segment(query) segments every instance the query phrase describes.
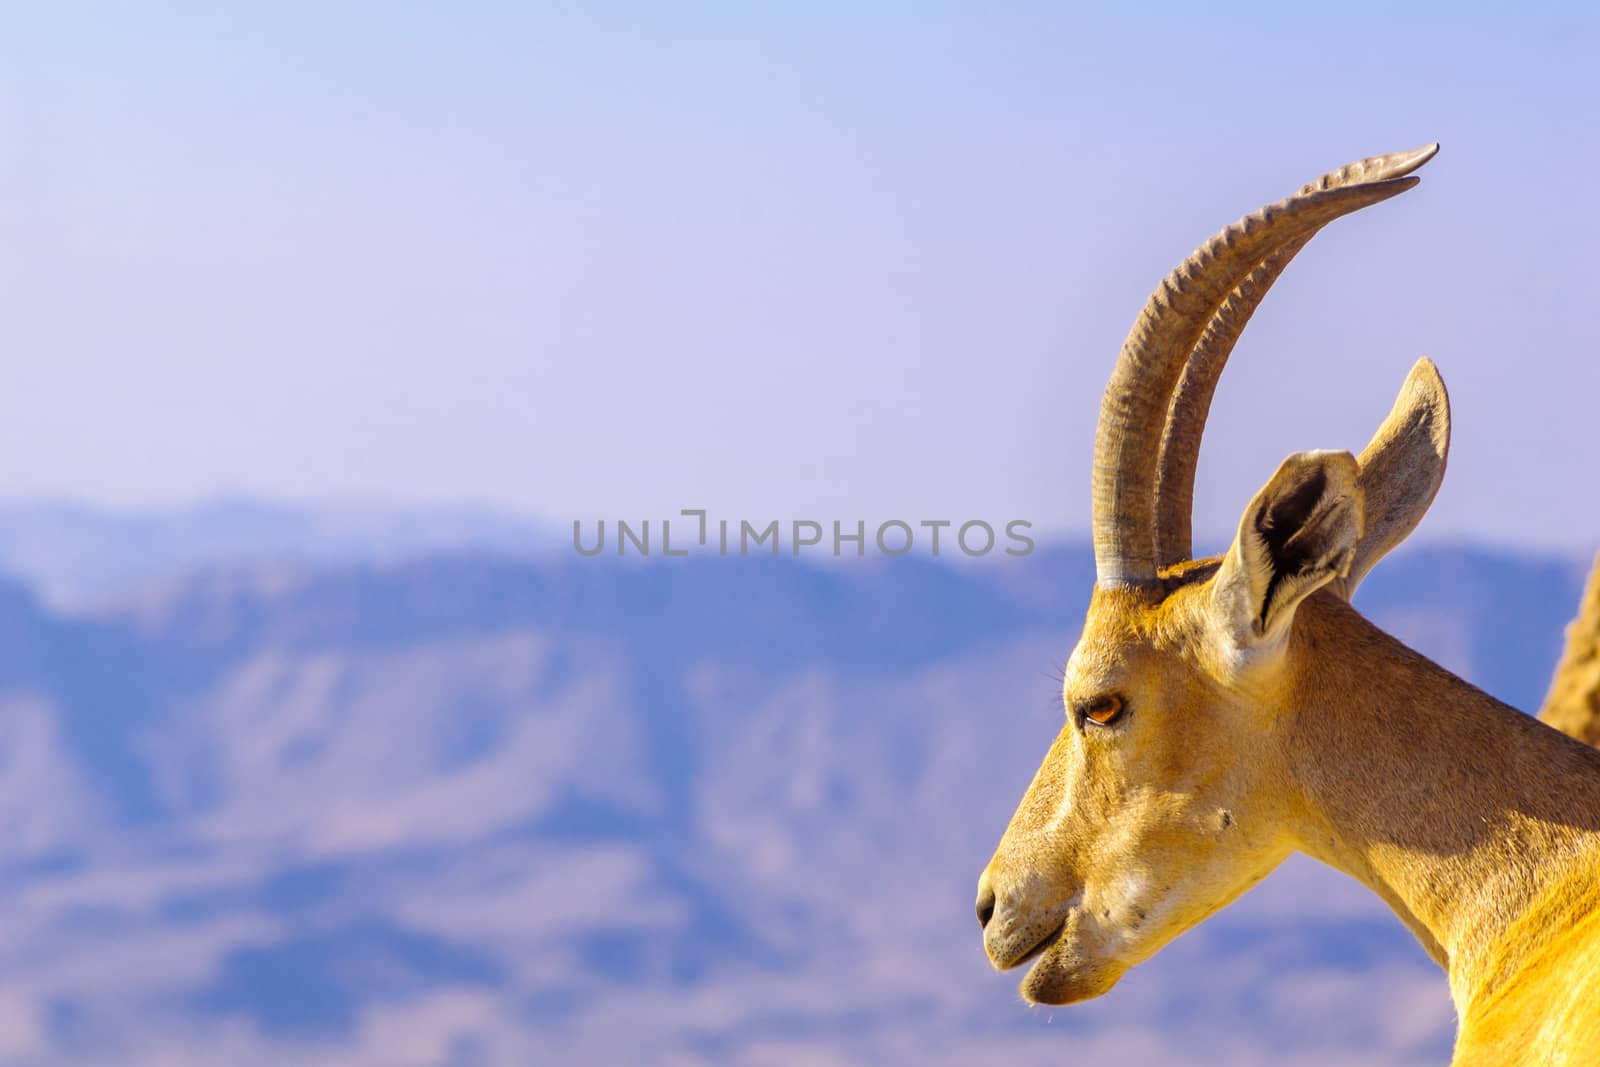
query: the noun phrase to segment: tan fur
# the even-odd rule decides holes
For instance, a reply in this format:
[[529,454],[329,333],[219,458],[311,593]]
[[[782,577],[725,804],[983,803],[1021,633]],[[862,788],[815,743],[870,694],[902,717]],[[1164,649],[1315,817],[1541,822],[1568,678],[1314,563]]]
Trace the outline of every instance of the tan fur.
[[1107,731],[1065,726],[1009,826],[984,878],[1009,905],[989,924],[1010,923],[1003,936],[986,938],[992,959],[1003,967],[1061,923],[1066,925],[1023,982],[1023,994],[1037,1003],[1066,1003],[1105,993],[1125,971],[1256,883],[1293,850],[1304,851],[1359,878],[1386,899],[1446,970],[1462,1022],[1455,1064],[1591,1064],[1600,1042],[1600,755],[1492,699],[1400,645],[1326,591],[1307,598],[1281,651],[1241,665],[1212,622],[1216,563],[1189,568],[1213,574],[1153,602],[1119,590],[1096,592],[1063,689],[1068,705],[1085,694],[1119,689],[1129,704],[1122,724]]
[[[1063,679],[1066,719],[979,882],[978,911],[990,960],[1001,970],[1032,962],[1021,991],[1033,1003],[1067,1004],[1107,993],[1127,970],[1246,891],[1295,850],[1307,853],[1362,880],[1390,905],[1446,971],[1461,1023],[1453,1063],[1461,1067],[1573,1067],[1600,1062],[1600,753],[1500,703],[1382,633],[1346,602],[1359,578],[1414,527],[1438,488],[1448,441],[1448,401],[1431,365],[1419,365],[1362,460],[1341,451],[1290,456],[1245,509],[1233,544],[1223,557],[1143,571],[1148,515],[1148,465],[1130,464],[1110,478],[1097,468],[1096,492],[1120,503],[1096,512],[1108,523],[1132,514],[1137,537],[1096,534],[1101,577]],[[1105,404],[1128,433],[1152,429],[1124,418],[1120,394]],[[1211,314],[1203,300],[1188,314]]]
[[1567,628],[1565,650],[1554,676],[1539,717],[1544,722],[1590,745],[1600,744],[1600,557],[1597,557],[1581,601],[1578,613]]

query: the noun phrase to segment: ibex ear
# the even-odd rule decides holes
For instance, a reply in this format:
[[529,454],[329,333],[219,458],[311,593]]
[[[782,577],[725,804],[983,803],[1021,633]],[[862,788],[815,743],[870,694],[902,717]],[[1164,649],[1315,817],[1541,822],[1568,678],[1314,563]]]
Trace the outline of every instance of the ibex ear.
[[1348,573],[1362,532],[1362,499],[1357,462],[1348,452],[1316,451],[1292,454],[1246,508],[1234,542],[1219,569],[1214,587],[1219,606],[1241,644],[1276,638],[1286,633],[1295,608],[1308,594]]
[[1444,384],[1434,364],[1424,357],[1412,367],[1390,413],[1359,458],[1359,482],[1364,496],[1366,525],[1348,575],[1334,584],[1335,591],[1348,600],[1362,579],[1380,559],[1405,539],[1421,520],[1438,491],[1445,472],[1450,434],[1449,400]]

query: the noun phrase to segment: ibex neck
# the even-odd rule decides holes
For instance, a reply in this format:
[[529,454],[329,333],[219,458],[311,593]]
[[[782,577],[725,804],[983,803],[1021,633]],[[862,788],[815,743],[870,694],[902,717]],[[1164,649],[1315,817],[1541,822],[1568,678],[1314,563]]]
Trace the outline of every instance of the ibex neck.
[[1600,854],[1600,754],[1485,694],[1400,644],[1331,596],[1317,595],[1301,608],[1291,646],[1298,681],[1285,737],[1287,768],[1304,802],[1297,833],[1301,849],[1365,882],[1388,902],[1447,971],[1458,1012],[1492,992],[1570,922],[1574,909],[1592,909],[1600,895],[1594,874]]

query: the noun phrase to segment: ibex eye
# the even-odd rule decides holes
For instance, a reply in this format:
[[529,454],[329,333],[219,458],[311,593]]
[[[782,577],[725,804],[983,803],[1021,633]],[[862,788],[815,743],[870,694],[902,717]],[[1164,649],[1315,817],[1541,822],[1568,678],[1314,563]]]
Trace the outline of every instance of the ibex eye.
[[1087,720],[1098,725],[1109,725],[1116,721],[1124,712],[1125,704],[1121,697],[1113,694],[1109,694],[1096,698],[1085,706],[1084,715]]

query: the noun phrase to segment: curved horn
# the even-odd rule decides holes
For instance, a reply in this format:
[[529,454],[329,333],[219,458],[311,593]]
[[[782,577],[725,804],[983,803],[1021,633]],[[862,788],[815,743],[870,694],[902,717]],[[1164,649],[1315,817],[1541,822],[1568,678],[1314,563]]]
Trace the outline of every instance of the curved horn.
[[[1156,504],[1156,565],[1161,568],[1192,557],[1192,501],[1199,449],[1214,390],[1234,346],[1262,299],[1292,259],[1314,235],[1316,231],[1282,245],[1260,262],[1219,305],[1186,363],[1169,408],[1161,442],[1154,489]],[[1366,158],[1327,174],[1303,187],[1296,195],[1301,197],[1330,189],[1392,180],[1411,174],[1438,154],[1438,143],[1409,151]]]
[[1167,411],[1185,361],[1224,299],[1273,251],[1306,238],[1336,217],[1394,196],[1415,184],[1416,178],[1398,178],[1295,195],[1243,218],[1208,241],[1171,273],[1150,297],[1125,342],[1102,401],[1093,469],[1093,519],[1097,580],[1102,584],[1150,585],[1156,578],[1154,478]]

